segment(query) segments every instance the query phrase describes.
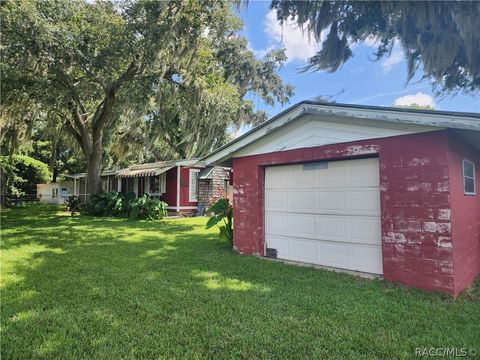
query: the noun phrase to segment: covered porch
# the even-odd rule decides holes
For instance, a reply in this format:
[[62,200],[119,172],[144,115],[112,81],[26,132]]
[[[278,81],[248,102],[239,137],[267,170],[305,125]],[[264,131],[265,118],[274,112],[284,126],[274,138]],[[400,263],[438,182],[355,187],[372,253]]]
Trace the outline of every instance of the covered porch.
[[[134,193],[136,197],[142,197],[145,193],[153,196],[168,204],[167,209],[171,212],[179,213],[192,212],[196,211],[198,204],[198,177],[201,167],[193,167],[197,162],[197,160],[182,160],[178,161],[133,165],[120,170],[105,171],[101,175],[102,190],[106,192],[115,191],[126,193]],[[86,173],[73,175],[72,177],[74,181],[74,194],[79,197],[82,203],[88,202],[89,195],[87,191],[87,184]]]

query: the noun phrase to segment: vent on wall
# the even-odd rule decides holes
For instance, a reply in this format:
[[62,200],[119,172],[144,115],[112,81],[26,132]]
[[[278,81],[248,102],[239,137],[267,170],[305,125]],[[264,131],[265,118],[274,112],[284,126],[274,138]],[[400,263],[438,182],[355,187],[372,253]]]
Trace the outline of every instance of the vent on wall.
[[270,258],[276,259],[278,254],[277,249],[267,247],[265,257]]
[[311,170],[328,169],[328,162],[324,161],[323,162],[319,162],[307,163],[303,164],[303,170],[306,171]]

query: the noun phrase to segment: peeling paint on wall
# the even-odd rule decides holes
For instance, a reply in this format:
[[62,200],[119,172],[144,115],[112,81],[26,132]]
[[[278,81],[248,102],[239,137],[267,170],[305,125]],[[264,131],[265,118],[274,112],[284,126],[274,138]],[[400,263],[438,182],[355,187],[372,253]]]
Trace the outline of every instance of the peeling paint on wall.
[[[452,206],[448,153],[448,131],[436,131],[428,133],[417,134],[300,149],[234,158],[234,232],[235,247],[239,253],[264,255],[263,180],[264,166],[345,159],[375,155],[379,155],[383,269],[384,279],[391,281],[397,281],[407,285],[456,295],[468,285],[474,275],[480,272],[480,241],[480,206],[472,205],[469,209],[477,217],[478,225],[474,224],[476,233],[466,235],[462,229],[452,227],[455,216]],[[476,236],[476,243],[471,239],[470,253],[462,253],[462,262],[455,268],[454,263],[454,252],[457,244],[464,240],[459,236]],[[458,281],[456,276],[462,276],[466,280]],[[459,217],[458,224],[465,224]],[[471,214],[461,214],[465,217]]]

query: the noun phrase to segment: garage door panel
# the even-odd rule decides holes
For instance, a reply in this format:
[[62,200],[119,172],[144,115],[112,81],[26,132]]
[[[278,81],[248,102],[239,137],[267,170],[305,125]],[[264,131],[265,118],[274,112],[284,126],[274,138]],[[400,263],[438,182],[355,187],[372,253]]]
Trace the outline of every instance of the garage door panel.
[[379,193],[378,188],[368,189],[351,190],[349,193],[349,210],[354,213],[360,213],[363,215],[371,214],[372,215],[380,215],[380,204]]
[[284,167],[269,167],[268,170],[265,175],[265,189],[278,189],[287,188],[288,186],[288,180],[286,176],[284,176],[284,174],[286,170]]
[[283,233],[295,237],[302,237],[310,239],[315,239],[316,235],[315,226],[316,228],[316,220],[314,215],[291,215],[286,219],[289,223],[289,227],[290,231]]
[[267,233],[276,234],[280,234],[280,235],[288,233],[288,228],[289,216],[286,214],[266,214],[265,219],[265,225],[266,231]]
[[316,241],[312,240],[292,239],[291,242],[291,247],[293,260],[312,263],[315,262],[315,253]]
[[381,224],[379,218],[356,218],[350,220],[350,241],[361,244],[381,245]]
[[284,191],[271,190],[266,192],[265,199],[265,208],[270,210],[279,211],[287,211],[288,209],[288,192]]
[[373,273],[382,273],[382,254],[378,251],[378,247],[374,246],[364,246],[355,245],[350,248],[350,257],[349,261],[350,267],[355,270]]
[[317,238],[321,240],[347,241],[346,237],[347,231],[347,221],[349,220],[342,217],[324,215],[317,217],[318,228],[317,234]]
[[300,191],[302,190],[293,190],[289,192],[290,195],[289,210],[295,210],[303,212],[312,212],[315,208],[315,192],[312,190]]
[[[265,234],[267,246],[277,249],[278,258],[340,268],[381,274],[383,270],[382,261],[378,159],[337,161],[319,164],[293,165],[266,168],[265,213]],[[272,179],[280,176],[281,180]]]
[[333,212],[338,213],[346,211],[346,200],[347,196],[345,191],[326,191],[322,190],[317,192],[317,203],[316,210],[320,212]]
[[288,179],[288,189],[303,188],[311,188],[315,186],[315,171],[303,171],[303,165],[294,165],[290,166],[285,175]]
[[320,242],[318,246],[318,264],[333,267],[348,268],[347,250],[348,248],[346,244],[329,242]]
[[[336,188],[340,186],[344,186],[346,178],[346,170],[344,166],[339,166],[333,162],[329,162],[327,169],[319,169],[315,170],[316,176],[315,186],[328,187],[332,187]],[[311,173],[315,171],[310,170]]]
[[274,236],[269,236],[268,246],[277,250],[277,254],[278,258],[287,259],[292,259],[292,257],[290,251],[290,240],[288,237]]

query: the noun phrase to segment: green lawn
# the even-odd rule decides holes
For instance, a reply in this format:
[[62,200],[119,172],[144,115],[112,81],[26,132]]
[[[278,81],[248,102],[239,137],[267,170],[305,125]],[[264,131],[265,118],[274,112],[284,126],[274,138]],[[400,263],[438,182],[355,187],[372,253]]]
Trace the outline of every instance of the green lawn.
[[235,254],[216,234],[216,230],[204,231],[205,217],[152,222],[105,218],[71,217],[53,207],[35,206],[29,208],[2,211],[1,359],[68,358],[100,359],[213,358],[318,358],[333,359],[412,358],[416,347],[464,347],[480,349],[480,285],[455,301],[442,295],[426,293],[374,280],[366,280],[344,274],[293,266]]

